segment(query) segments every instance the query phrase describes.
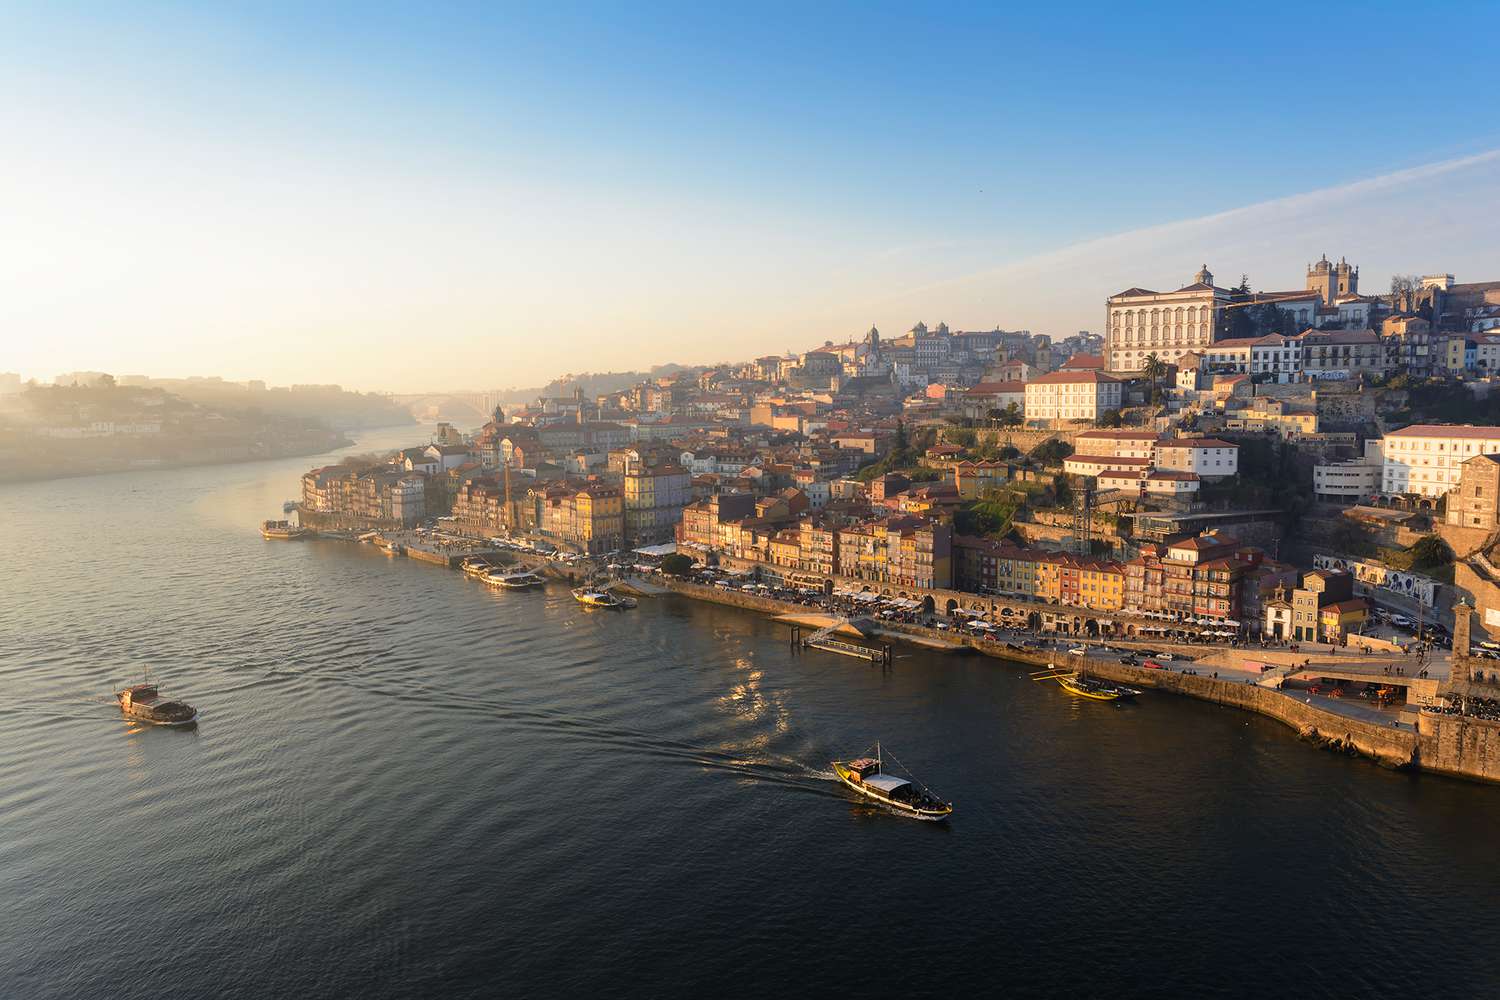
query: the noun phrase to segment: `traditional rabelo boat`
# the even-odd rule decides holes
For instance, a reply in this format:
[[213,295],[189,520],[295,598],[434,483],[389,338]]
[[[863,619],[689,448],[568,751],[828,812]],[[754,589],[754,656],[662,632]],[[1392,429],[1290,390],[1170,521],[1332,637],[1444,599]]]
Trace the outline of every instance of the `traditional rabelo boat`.
[[1044,681],[1055,680],[1063,689],[1071,694],[1092,700],[1111,701],[1138,696],[1142,691],[1127,686],[1089,677],[1079,672],[1058,669],[1054,664],[1046,670],[1031,674],[1033,681]]
[[573,597],[581,604],[587,607],[613,609],[628,609],[636,607],[636,601],[631,598],[619,596],[605,590],[589,587],[580,587],[572,591]]
[[883,754],[877,742],[874,757],[863,757],[849,761],[832,761],[831,765],[840,780],[847,786],[863,796],[878,802],[905,816],[932,821],[946,820],[953,812],[953,805],[939,798],[914,779],[884,774]]
[[309,534],[309,529],[287,520],[265,520],[261,526],[261,533],[264,539],[294,540],[304,538]]
[[198,720],[198,711],[183,701],[174,699],[163,699],[154,683],[145,682],[132,685],[116,693],[116,699],[124,715],[132,720],[162,726],[193,726]]

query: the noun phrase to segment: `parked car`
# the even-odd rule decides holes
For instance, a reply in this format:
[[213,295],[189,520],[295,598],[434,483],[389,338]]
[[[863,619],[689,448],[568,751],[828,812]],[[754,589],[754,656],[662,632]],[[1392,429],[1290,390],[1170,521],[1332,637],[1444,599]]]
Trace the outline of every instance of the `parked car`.
[[1163,661],[1171,661],[1177,658],[1173,653],[1167,652],[1155,653],[1155,657]]
[[1140,665],[1140,661],[1132,655],[1127,654],[1120,657],[1119,662],[1126,665],[1136,666]]
[[1153,659],[1147,659],[1141,664],[1144,668],[1151,669],[1166,669],[1164,665]]

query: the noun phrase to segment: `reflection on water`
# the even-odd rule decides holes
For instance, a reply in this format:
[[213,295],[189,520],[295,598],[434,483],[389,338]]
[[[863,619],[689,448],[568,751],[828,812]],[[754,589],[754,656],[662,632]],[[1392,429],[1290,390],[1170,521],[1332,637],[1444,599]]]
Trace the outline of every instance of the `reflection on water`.
[[[1487,831],[1500,819],[1497,790],[1399,774],[1311,749],[1268,720],[1150,694],[1129,707],[1075,700],[996,661],[907,650],[885,671],[834,655],[791,656],[783,629],[745,613],[668,599],[623,615],[587,614],[562,588],[515,593],[352,545],[263,541],[254,527],[293,494],[306,459],[0,488],[0,515],[12,571],[0,576],[0,661],[10,694],[0,706],[0,996],[35,998],[213,995],[434,996],[936,994],[1100,995],[1490,993],[1499,873]],[[853,798],[827,765],[879,739],[958,808],[948,826],[912,823]],[[204,712],[196,731],[126,723],[107,693],[145,667]],[[1465,956],[1461,963],[1414,961],[1401,945],[1369,947],[1395,927]],[[851,932],[879,947],[880,963],[830,962],[830,949]],[[119,872],[166,872],[174,891],[120,894]],[[1088,946],[1089,962],[1038,943],[1060,935]],[[407,429],[356,449],[416,443],[423,432]],[[1308,922],[1316,924],[1317,962],[1308,962]]]

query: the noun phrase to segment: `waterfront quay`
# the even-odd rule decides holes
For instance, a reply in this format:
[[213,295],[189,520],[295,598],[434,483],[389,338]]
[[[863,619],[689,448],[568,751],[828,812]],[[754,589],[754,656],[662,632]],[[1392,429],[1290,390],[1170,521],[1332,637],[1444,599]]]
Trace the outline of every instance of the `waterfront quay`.
[[[1402,710],[1376,710],[1361,703],[1323,695],[1318,681],[1341,681],[1435,692],[1440,680],[1397,673],[1400,658],[1367,655],[1296,653],[1286,650],[1113,639],[1105,646],[1077,646],[1075,637],[1053,637],[1028,646],[1018,640],[1026,633],[1016,630],[1014,639],[930,626],[921,620],[880,622],[874,627],[882,637],[902,638],[955,652],[970,651],[1021,664],[1059,667],[1146,689],[1177,694],[1266,716],[1294,728],[1305,740],[1337,750],[1360,754],[1388,767],[1423,771],[1489,782],[1500,782],[1500,721],[1445,714],[1421,704]],[[813,625],[808,605],[769,596],[670,579],[662,584],[680,596],[767,613]],[[1115,650],[1144,650],[1169,652],[1158,669],[1123,663]],[[857,604],[842,610],[857,615]],[[830,624],[845,613],[823,619]]]
[[[1368,757],[1382,765],[1500,783],[1500,721],[1442,712],[1449,665],[1443,660],[1428,661],[1419,671],[1407,655],[1351,650],[1322,652],[1275,645],[1243,645],[1119,634],[1104,638],[1074,633],[1075,609],[1008,604],[987,609],[1004,625],[981,619],[981,608],[944,616],[932,613],[930,603],[907,600],[904,612],[885,614],[848,591],[836,597],[807,588],[705,584],[632,568],[609,585],[643,597],[677,596],[768,614],[789,625],[789,638],[839,625],[830,637],[841,652],[869,651],[860,657],[888,669],[894,665],[890,641],[947,653],[973,652],[1012,663],[1068,669],[1154,691],[1162,691],[1260,714],[1290,726],[1310,742]],[[605,560],[504,551],[490,543],[463,536],[414,531],[380,533],[377,540],[411,558],[452,569],[468,556],[487,556],[570,582],[609,571]],[[1344,694],[1377,691],[1381,694],[1375,705]]]

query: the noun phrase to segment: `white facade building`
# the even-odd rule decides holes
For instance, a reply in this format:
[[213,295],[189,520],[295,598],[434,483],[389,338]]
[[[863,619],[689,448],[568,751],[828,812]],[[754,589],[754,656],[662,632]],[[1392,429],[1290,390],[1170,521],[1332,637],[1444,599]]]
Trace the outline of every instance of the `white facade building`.
[[1194,473],[1203,478],[1221,478],[1237,475],[1238,445],[1215,438],[1177,438],[1160,441],[1157,445],[1155,465],[1160,469]]
[[1122,399],[1122,385],[1118,380],[1094,371],[1058,371],[1039,377],[1025,385],[1025,419],[1028,424],[1049,425],[1053,423],[1082,420],[1097,421],[1105,411],[1120,408]]
[[1381,492],[1392,494],[1407,493],[1430,497],[1441,497],[1459,485],[1462,462],[1477,455],[1500,454],[1500,427],[1477,427],[1469,425],[1413,425],[1385,435],[1382,445],[1383,460]]
[[1136,287],[1110,297],[1107,302],[1105,362],[1109,371],[1139,371],[1147,356],[1154,353],[1163,362],[1174,363],[1185,353],[1201,352],[1212,343],[1224,305],[1230,301],[1231,292],[1213,285],[1213,275],[1204,267],[1195,277],[1194,282],[1175,291],[1163,293]]

